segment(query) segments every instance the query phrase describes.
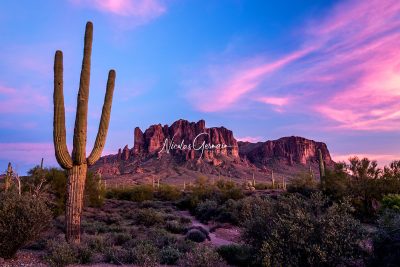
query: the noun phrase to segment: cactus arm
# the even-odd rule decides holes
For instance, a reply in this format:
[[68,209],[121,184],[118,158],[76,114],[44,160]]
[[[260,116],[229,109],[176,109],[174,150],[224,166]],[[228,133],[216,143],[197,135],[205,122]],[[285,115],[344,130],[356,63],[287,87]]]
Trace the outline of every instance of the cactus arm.
[[55,155],[58,162],[62,168],[67,169],[72,168],[72,160],[69,154],[66,143],[65,115],[64,103],[63,88],[63,55],[61,51],[57,51],[55,55],[54,72],[54,93],[53,97],[54,105],[53,133],[53,139],[55,150]]
[[90,155],[87,160],[87,165],[93,165],[100,157],[105,144],[110,118],[112,102],[113,95],[115,83],[116,74],[114,70],[110,70],[108,78],[105,97],[102,112],[101,118],[97,135],[95,143],[92,151]]
[[93,34],[93,24],[89,21],[86,26],[84,41],[84,52],[81,73],[79,90],[77,100],[77,109],[75,123],[73,142],[73,148],[72,157],[74,164],[82,164],[86,162],[86,149],[87,127],[88,100],[89,96],[90,73],[91,59],[92,46]]

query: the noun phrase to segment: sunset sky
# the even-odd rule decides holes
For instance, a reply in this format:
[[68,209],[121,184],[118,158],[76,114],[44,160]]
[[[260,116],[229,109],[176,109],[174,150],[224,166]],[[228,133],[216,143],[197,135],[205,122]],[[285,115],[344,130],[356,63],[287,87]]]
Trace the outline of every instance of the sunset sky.
[[355,1],[301,0],[252,1],[238,0],[69,0],[62,1],[38,0],[2,1],[0,9],[0,172],[6,169],[9,160],[22,174],[45,158],[45,166],[56,166],[52,141],[53,91],[53,63],[55,50],[62,50],[64,54],[64,87],[68,141],[71,152],[72,137],[83,48],[84,23],[89,20],[94,23],[94,34],[89,109],[88,152],[92,147],[97,131],[103,101],[108,70],[112,68],[118,72],[109,131],[104,154],[114,153],[120,147],[133,145],[133,131],[136,126],[146,129],[151,124],[169,124],[181,118],[193,121],[205,119],[207,127],[222,126],[232,130],[238,140],[263,141],[291,135],[301,136],[327,143],[334,160],[344,160],[353,155],[375,159],[382,165],[400,157],[400,0],[359,0]]

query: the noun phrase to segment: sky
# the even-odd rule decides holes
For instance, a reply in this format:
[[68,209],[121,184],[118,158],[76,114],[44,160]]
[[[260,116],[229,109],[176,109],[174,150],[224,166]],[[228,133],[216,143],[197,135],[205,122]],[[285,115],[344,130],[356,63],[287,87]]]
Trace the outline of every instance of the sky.
[[62,50],[64,54],[64,91],[66,111],[67,142],[71,153],[76,104],[83,49],[83,38],[85,23],[90,20],[94,25],[94,33],[88,121],[88,155],[91,150],[96,136],[104,96],[108,69],[116,69],[117,75],[109,132],[103,155],[113,153],[127,144],[132,148],[134,127],[139,126],[143,130],[153,124],[170,124],[179,119],[194,121],[205,119],[207,127],[222,126],[232,130],[237,139],[255,142],[295,135],[327,143],[334,160],[345,160],[354,155],[377,160],[381,166],[400,157],[400,0],[269,0],[65,0],[61,1],[35,0],[3,1],[0,7],[0,173],[10,160],[18,172],[23,173],[39,163],[43,156],[46,166],[57,166],[52,140],[53,101],[53,65],[55,50]]

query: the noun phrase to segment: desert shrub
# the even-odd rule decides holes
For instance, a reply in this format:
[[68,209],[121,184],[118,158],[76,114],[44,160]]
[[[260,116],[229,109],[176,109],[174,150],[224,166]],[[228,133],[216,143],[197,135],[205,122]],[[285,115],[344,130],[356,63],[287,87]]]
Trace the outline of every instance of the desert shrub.
[[239,204],[240,202],[231,199],[227,201],[219,208],[217,218],[216,216],[216,221],[223,222],[227,222],[236,225],[239,223]]
[[163,217],[161,213],[151,208],[147,208],[149,209],[139,209],[135,211],[134,218],[135,224],[139,225],[143,225],[149,227],[163,222]]
[[185,267],[206,267],[225,266],[225,264],[219,254],[211,248],[205,245],[198,245],[190,252],[186,253],[181,262],[181,265]]
[[333,169],[327,168],[325,172],[326,172],[325,178],[323,179],[323,183],[321,183],[321,188],[324,194],[328,196],[332,199],[336,201],[342,201],[345,197],[349,196],[351,184],[349,180],[348,175],[345,169],[347,164],[343,163],[336,163]]
[[245,267],[250,266],[254,266],[254,264],[252,264],[253,258],[252,260],[253,251],[250,247],[243,245],[231,244],[233,245],[224,245],[218,248],[217,251],[220,256],[229,264],[235,266],[241,266]]
[[79,258],[78,260],[76,251],[73,246],[67,243],[64,238],[60,238],[58,239],[50,240],[48,243],[47,248],[48,252],[46,258],[47,262],[52,266],[64,266],[75,263],[79,263]]
[[299,193],[303,195],[308,196],[313,193],[317,191],[318,187],[318,184],[315,178],[310,173],[306,172],[305,173],[301,173],[297,174],[297,176],[291,180],[289,185],[287,187],[287,191],[291,193]]
[[400,210],[400,194],[389,194],[384,196],[381,202],[383,211],[384,210],[387,209],[393,210],[399,212]]
[[186,239],[193,241],[198,243],[203,242],[207,239],[207,235],[205,233],[198,229],[192,229],[188,231],[186,235]]
[[27,194],[18,195],[18,193],[11,191],[0,193],[0,257],[6,258],[10,258],[14,256],[18,249],[30,242],[35,240],[48,227],[52,217],[49,209],[46,204],[46,200],[42,198],[36,198],[31,195]]
[[112,239],[112,243],[117,246],[121,246],[132,239],[131,235],[127,233],[113,233],[110,238]]
[[83,221],[81,225],[81,229],[82,228],[84,233],[95,235],[109,232],[110,228],[106,223],[98,221],[86,222],[88,221]]
[[157,192],[156,193],[156,197],[161,200],[164,201],[174,201],[179,199],[181,195],[181,193],[179,189],[177,187],[170,185],[164,184],[166,185],[161,185]]
[[216,201],[210,200],[206,200],[204,201],[199,203],[195,212],[197,220],[198,218],[202,223],[207,222],[217,216],[218,212],[218,204]]
[[177,240],[176,236],[173,235],[163,229],[159,229],[153,228],[154,229],[149,229],[147,232],[147,236],[146,240],[156,247],[161,248],[167,246],[172,246],[176,244]]
[[308,198],[295,194],[280,197],[278,200],[268,199],[259,201],[258,205],[245,209],[246,215],[244,220],[242,237],[244,241],[251,245],[257,253],[258,261],[267,266],[335,266],[360,258],[360,241],[364,238],[359,222],[350,215],[351,208],[348,203],[332,204],[319,193]]
[[182,253],[176,248],[169,246],[165,247],[163,247],[160,252],[160,262],[161,264],[172,265],[176,264],[182,255]]
[[102,253],[106,251],[108,247],[109,247],[112,245],[109,236],[105,235],[83,235],[82,238],[82,240],[92,251]]
[[104,203],[105,196],[106,192],[104,184],[99,175],[94,174],[94,173],[89,171],[87,174],[87,178],[85,184],[85,189],[84,202],[86,206],[97,207],[101,207]]
[[126,250],[120,247],[110,246],[112,247],[109,247],[105,250],[104,257],[105,262],[113,264],[133,263],[131,260],[130,253]]
[[158,264],[159,259],[158,248],[153,245],[150,243],[145,241],[141,241],[136,244],[133,248],[129,250],[129,254],[131,258],[130,261],[131,262],[140,266],[144,266],[148,267],[157,266]]
[[106,192],[106,197],[121,200],[127,200],[137,202],[142,202],[146,200],[152,200],[153,198],[153,188],[149,185],[138,185],[133,187],[127,188],[115,188],[111,189]]
[[67,175],[66,171],[56,168],[51,168],[49,169],[45,169],[46,181],[48,185],[48,189],[50,194],[51,204],[51,208],[55,216],[62,215],[65,211],[66,189]]
[[260,190],[273,189],[272,184],[264,183],[259,183],[261,182],[255,184],[257,185],[254,186],[256,190]]
[[178,221],[174,220],[171,221],[167,221],[165,227],[166,230],[172,233],[179,234],[185,233],[186,225]]
[[388,210],[382,214],[378,220],[378,230],[373,238],[373,249],[374,253],[370,263],[371,266],[398,266],[400,262],[400,213],[392,210]]
[[184,254],[190,251],[192,251],[196,244],[196,243],[190,240],[186,239],[180,239],[182,238],[178,239],[177,239],[176,243],[172,245],[171,246],[177,249],[182,253]]

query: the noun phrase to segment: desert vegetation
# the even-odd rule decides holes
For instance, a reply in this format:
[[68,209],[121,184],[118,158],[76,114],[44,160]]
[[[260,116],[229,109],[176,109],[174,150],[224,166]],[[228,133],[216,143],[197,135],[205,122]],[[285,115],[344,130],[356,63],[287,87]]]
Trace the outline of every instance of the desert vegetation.
[[174,265],[179,266],[342,266],[346,265],[363,266],[395,266],[400,260],[398,250],[400,221],[399,162],[395,161],[383,169],[378,168],[373,160],[352,158],[348,164],[338,163],[333,169],[325,169],[325,178],[323,184],[309,173],[300,173],[293,181],[289,182],[287,190],[250,188],[245,184],[239,184],[222,179],[213,182],[202,176],[184,189],[173,185],[161,184],[157,186],[146,184],[107,189],[99,175],[88,172],[83,197],[83,209],[81,225],[81,244],[68,243],[65,238],[65,211],[67,171],[55,168],[33,167],[27,176],[21,177],[21,195],[15,178],[1,183],[0,204],[0,255],[7,262],[18,261],[18,255],[27,253],[42,265],[65,266],[71,264],[132,264],[142,266]]

